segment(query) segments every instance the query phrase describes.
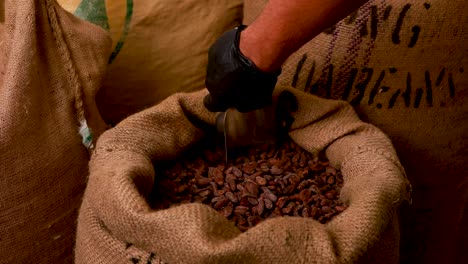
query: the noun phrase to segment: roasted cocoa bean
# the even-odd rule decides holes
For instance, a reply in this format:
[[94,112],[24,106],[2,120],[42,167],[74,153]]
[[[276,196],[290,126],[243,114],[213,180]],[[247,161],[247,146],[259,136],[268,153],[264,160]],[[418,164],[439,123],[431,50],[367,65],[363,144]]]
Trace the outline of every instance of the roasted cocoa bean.
[[215,183],[219,185],[223,185],[224,183],[224,177],[223,173],[219,168],[211,167],[208,170],[208,177],[213,179]]
[[246,179],[244,183],[244,185],[248,192],[256,197],[258,194],[258,185],[253,181],[249,179]]
[[205,190],[198,193],[201,197],[207,197],[210,193],[211,195],[211,191],[209,190]]
[[256,183],[261,186],[265,186],[267,184],[267,180],[264,178],[260,176],[257,176],[255,179]]
[[225,195],[226,198],[230,200],[233,204],[237,204],[239,201],[236,195],[235,195],[231,192],[226,192]]
[[242,197],[240,200],[239,204],[242,206],[248,207],[251,206],[249,202],[249,198],[252,198],[248,196],[244,196],[246,197]]
[[245,206],[236,206],[234,209],[234,213],[237,214],[242,215],[246,213],[249,209],[249,207]]
[[242,167],[242,171],[247,174],[252,174],[256,172],[257,164],[257,162],[253,161],[252,161],[248,163],[243,165]]
[[301,216],[302,210],[304,207],[303,205],[299,204],[300,205],[296,205],[294,209],[293,214],[295,216]]
[[245,231],[259,223],[263,219],[287,215],[291,216],[310,217],[320,222],[325,223],[347,208],[339,199],[340,188],[343,184],[343,179],[340,171],[328,165],[328,161],[321,156],[315,156],[303,150],[291,141],[278,148],[272,145],[262,145],[255,149],[249,149],[246,154],[242,154],[228,164],[224,164],[224,152],[221,148],[211,147],[210,143],[201,144],[186,153],[176,162],[162,163],[155,167],[158,175],[152,196],[149,201],[151,206],[158,209],[168,208],[177,204],[183,204],[192,202],[210,205],[222,215],[234,222],[241,231]]
[[272,202],[276,202],[277,200],[277,196],[273,193],[272,193],[270,189],[263,187],[261,187],[262,190],[265,195],[265,199],[266,198],[272,201]]
[[336,206],[335,207],[336,211],[341,212],[345,210],[345,207],[343,206],[338,206],[340,205]]
[[270,170],[270,173],[273,175],[281,175],[283,172],[283,170],[278,167],[279,166],[273,165]]
[[206,177],[200,177],[196,179],[198,187],[199,186],[206,186],[210,184],[211,181],[212,180]]
[[257,214],[261,216],[263,214],[265,207],[264,199],[262,197],[258,199],[258,203],[256,207],[254,207],[256,210]]
[[264,199],[265,207],[268,209],[272,209],[274,206],[273,202],[269,199],[267,198]]
[[220,198],[218,200],[213,206],[214,209],[220,209],[226,205],[227,205],[229,201],[226,197],[222,196],[220,196]]
[[284,197],[280,197],[277,202],[276,204],[280,209],[284,207],[289,200],[290,199],[286,196],[282,196]]
[[225,206],[222,210],[222,215],[227,218],[231,216],[233,212],[233,207],[232,205],[229,205]]
[[253,205],[255,205],[253,206],[258,205],[258,200],[254,198],[250,197],[248,197],[248,200],[249,204]]
[[289,202],[286,207],[282,209],[283,214],[291,214],[289,213],[293,212],[293,210],[296,205],[295,203],[291,202]]
[[231,167],[232,169],[232,174],[238,178],[241,178],[243,174],[241,170],[238,168],[234,166],[235,167]]

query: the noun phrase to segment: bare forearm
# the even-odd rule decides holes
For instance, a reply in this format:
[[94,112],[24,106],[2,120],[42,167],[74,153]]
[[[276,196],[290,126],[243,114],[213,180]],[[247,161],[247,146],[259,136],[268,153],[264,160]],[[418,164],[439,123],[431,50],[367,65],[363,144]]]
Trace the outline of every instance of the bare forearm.
[[339,21],[351,13],[368,0],[270,0],[260,16],[246,29],[241,33],[240,46],[242,53],[252,60],[261,70],[268,72],[274,71],[278,69],[290,55],[314,37],[326,29]]

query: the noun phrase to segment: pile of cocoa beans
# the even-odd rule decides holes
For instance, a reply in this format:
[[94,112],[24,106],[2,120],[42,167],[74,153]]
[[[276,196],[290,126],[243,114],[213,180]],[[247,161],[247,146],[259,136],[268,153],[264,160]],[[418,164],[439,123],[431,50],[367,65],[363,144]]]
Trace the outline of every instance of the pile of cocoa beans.
[[207,147],[206,142],[191,149],[176,161],[155,164],[156,180],[149,203],[156,209],[162,209],[185,203],[201,203],[209,205],[234,223],[242,232],[254,226],[264,219],[282,216],[291,216],[310,217],[322,223],[327,222],[346,208],[339,198],[340,190],[343,184],[343,178],[340,171],[330,166],[324,155],[315,156],[301,148],[291,140],[278,147],[269,144],[253,147],[248,150],[238,154],[237,158],[226,163],[224,150],[215,146]]

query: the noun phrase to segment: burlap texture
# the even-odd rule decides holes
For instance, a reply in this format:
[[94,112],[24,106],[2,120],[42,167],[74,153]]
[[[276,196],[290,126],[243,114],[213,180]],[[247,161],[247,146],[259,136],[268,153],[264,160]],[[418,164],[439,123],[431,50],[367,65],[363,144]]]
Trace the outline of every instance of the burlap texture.
[[113,41],[113,49],[109,59],[108,70],[101,88],[96,98],[99,110],[105,121],[113,125],[132,114],[152,106],[177,92],[185,92],[198,90],[204,87],[208,49],[222,33],[236,26],[242,22],[243,0],[185,0],[181,1],[153,0],[58,0],[62,5],[77,16],[100,26],[109,32]]
[[[467,209],[468,185],[467,179],[468,163],[468,80],[467,76],[468,56],[468,6],[465,0],[446,1],[442,0],[423,1],[409,0],[371,0],[355,13],[339,22],[336,26],[317,36],[292,55],[284,65],[279,81],[281,85],[298,89],[326,98],[346,100],[352,104],[362,120],[374,124],[391,138],[413,186],[413,205],[403,211],[402,254],[404,263],[468,263],[468,239],[464,227],[468,225]],[[261,11],[267,0],[245,0],[245,23],[250,24]]]
[[[156,177],[152,161],[158,160],[175,159],[178,155],[204,136],[207,128],[214,126],[215,116],[204,108],[202,100],[208,91],[203,90],[195,93],[173,95],[158,105],[127,118],[115,127],[105,132],[100,138],[90,164],[90,175],[79,217],[76,250],[76,263],[156,263],[156,256],[168,263],[387,263],[398,263],[399,232],[396,211],[401,202],[408,197],[408,182],[389,139],[375,127],[360,121],[351,106],[345,102],[326,100],[294,90],[299,102],[299,111],[294,115],[295,121],[290,132],[291,139],[313,154],[325,149],[332,164],[342,169],[345,183],[340,197],[350,207],[326,225],[321,224],[311,219],[287,217],[266,220],[243,234],[234,225],[210,207],[200,204],[187,204],[164,210],[152,211],[146,201]],[[274,93],[278,93],[283,89],[279,88]]]
[[[80,121],[86,120],[93,130],[96,138],[105,127],[97,111],[94,98],[100,84],[107,62],[105,57],[110,51],[110,40],[102,30],[67,13],[51,0],[1,0],[2,9],[1,21],[0,88],[0,263],[72,263],[76,228],[76,219],[86,181],[88,153],[79,134]],[[6,10],[5,17],[2,10]]]

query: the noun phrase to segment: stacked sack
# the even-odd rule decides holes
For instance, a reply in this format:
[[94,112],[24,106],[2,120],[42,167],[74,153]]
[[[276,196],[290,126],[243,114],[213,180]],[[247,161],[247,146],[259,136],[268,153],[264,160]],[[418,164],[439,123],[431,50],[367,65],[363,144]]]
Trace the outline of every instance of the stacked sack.
[[[449,1],[433,0],[429,1],[397,0],[383,1],[371,0],[355,12],[312,40],[291,56],[285,64],[279,80],[279,84],[326,98],[346,100],[352,105],[362,119],[377,126],[390,136],[413,187],[413,205],[402,210],[402,263],[463,263],[468,261],[468,241],[466,237],[468,222],[466,206],[468,202],[467,160],[468,110],[467,46],[468,5],[463,0]],[[268,1],[245,0],[245,23],[251,23]]]

